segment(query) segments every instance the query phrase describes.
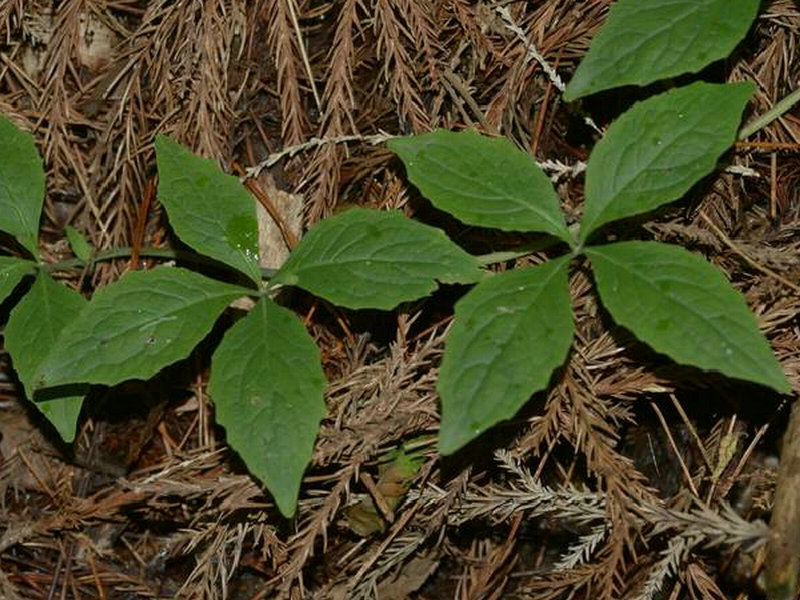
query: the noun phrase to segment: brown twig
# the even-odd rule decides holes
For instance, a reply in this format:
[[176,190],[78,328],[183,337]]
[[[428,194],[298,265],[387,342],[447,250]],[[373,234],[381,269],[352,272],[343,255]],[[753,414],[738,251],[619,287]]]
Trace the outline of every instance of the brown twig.
[[144,243],[144,237],[147,220],[152,200],[155,195],[155,182],[154,178],[148,178],[138,209],[137,217],[132,238],[132,246],[131,257],[129,263],[129,270],[137,270],[139,265],[139,252]]
[[[297,245],[298,240],[266,193],[262,189],[254,179],[247,179],[243,182],[247,188],[258,200],[268,213],[278,227],[287,246],[291,251]],[[243,176],[247,173],[235,160],[232,164],[232,168],[237,175]]]

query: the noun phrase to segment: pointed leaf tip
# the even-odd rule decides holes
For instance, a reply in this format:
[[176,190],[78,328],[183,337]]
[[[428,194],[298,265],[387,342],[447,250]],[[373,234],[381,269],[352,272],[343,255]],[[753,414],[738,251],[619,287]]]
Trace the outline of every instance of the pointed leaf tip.
[[5,332],[5,340],[15,370],[29,399],[36,400],[36,406],[54,426],[65,442],[71,442],[74,438],[77,420],[82,406],[82,396],[74,396],[74,391],[67,395],[42,401],[35,395],[34,385],[36,373],[63,329],[76,318],[87,303],[79,293],[56,281],[45,271],[40,271],[29,291],[10,313]]
[[114,385],[128,379],[148,379],[168,365],[186,357],[210,330],[221,312],[233,301],[251,292],[247,289],[213,280],[192,271],[176,267],[160,266],[152,270],[129,272],[118,281],[96,292],[91,301],[64,329],[37,373],[34,386],[41,388],[76,383]]
[[256,283],[261,279],[258,250],[258,227],[254,200],[237,178],[223,173],[212,160],[200,158],[167,136],[158,135],[155,142],[159,176],[158,194],[167,211],[171,226],[182,241],[200,253],[219,261],[243,273]]
[[271,283],[298,286],[339,305],[354,309],[371,308],[390,310],[402,302],[415,300],[434,292],[438,283],[472,283],[484,277],[479,261],[456,245],[440,230],[409,219],[397,211],[382,211],[359,208],[352,209],[321,221],[311,229],[292,252]]
[[65,230],[70,247],[77,258],[84,262],[89,262],[91,258],[92,250],[90,245],[84,236],[71,225],[67,225]]
[[646,85],[652,82],[686,73],[696,73],[711,63],[729,55],[746,34],[757,14],[759,0],[626,0],[620,0],[612,4],[606,22],[594,38],[588,51],[565,90],[564,99],[570,101],[600,91],[626,85]]
[[390,139],[388,146],[404,163],[409,179],[434,206],[451,214],[466,224],[505,230],[548,233],[569,243],[572,238],[566,226],[558,198],[548,177],[535,163],[533,157],[514,147],[506,138],[485,136],[470,130],[455,132],[441,130],[431,133]]
[[584,243],[594,231],[609,222],[649,211],[678,199],[704,176],[713,171],[719,158],[735,141],[743,110],[754,89],[751,83],[742,83],[718,85],[699,82],[682,88],[678,88],[637,103],[615,121],[595,147],[587,163],[586,178],[586,198],[580,233],[580,241]]
[[585,253],[590,259],[602,302],[616,322],[630,330],[636,337],[677,362],[719,372],[725,375],[762,384],[784,393],[791,392],[791,386],[765,337],[760,331],[755,317],[748,307],[743,296],[730,285],[720,271],[706,261],[682,248],[656,242],[620,242],[613,244],[586,248]]
[[546,387],[554,371],[565,359],[572,341],[574,329],[567,274],[570,257],[562,257],[539,266],[511,271],[491,276],[477,285],[456,304],[454,324],[447,337],[438,386],[442,404],[442,416],[439,444],[441,454],[451,454],[495,424],[514,415],[534,393]]
[[310,460],[320,422],[326,411],[323,395],[326,382],[320,363],[320,351],[298,318],[290,311],[267,299],[262,299],[251,312],[228,331],[213,356],[209,388],[218,422],[225,428],[228,443],[241,456],[251,473],[265,483],[281,512],[287,519],[294,515],[303,474]]

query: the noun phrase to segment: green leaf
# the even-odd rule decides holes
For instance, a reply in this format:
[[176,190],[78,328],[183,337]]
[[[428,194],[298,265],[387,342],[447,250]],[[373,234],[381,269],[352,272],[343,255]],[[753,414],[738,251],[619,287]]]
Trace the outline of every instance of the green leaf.
[[18,284],[26,275],[30,274],[35,270],[36,264],[32,261],[5,256],[0,256],[0,304],[11,294]]
[[158,135],[155,142],[159,177],[158,194],[167,211],[171,226],[182,241],[200,253],[220,261],[244,273],[257,284],[261,279],[258,255],[258,229],[254,200],[236,177],[223,173],[212,160],[203,159],[193,154],[176,142],[163,135]]
[[92,251],[91,247],[83,235],[70,225],[66,225],[66,234],[71,248],[76,257],[85,262],[90,262]]
[[533,231],[549,233],[569,243],[572,239],[561,212],[559,200],[549,179],[535,163],[533,157],[517,149],[505,137],[490,138],[469,130],[458,133],[441,130],[432,133],[391,139],[387,146],[403,160],[409,179],[434,206],[455,216],[464,223],[510,231]]
[[[40,271],[30,290],[10,313],[5,332],[5,342],[12,359],[12,363],[28,397],[36,400],[33,383],[36,372],[63,329],[76,318],[87,303],[79,293],[53,280],[47,272]],[[76,423],[81,409],[82,397],[73,395],[73,389],[64,396],[35,403],[55,427],[65,441],[70,442],[74,438]]]
[[0,191],[0,229],[14,236],[34,257],[38,257],[37,239],[39,222],[45,190],[45,176],[41,160],[34,142],[33,136],[16,128],[7,118],[0,116]]
[[355,208],[321,221],[308,232],[270,283],[299,286],[336,304],[355,309],[366,308],[392,309],[402,302],[424,297],[435,290],[437,280],[444,283],[472,283],[483,277],[479,261],[449,240],[441,230],[410,220],[395,210],[391,212]]
[[613,123],[593,151],[587,165],[584,215],[581,224],[580,241],[585,241],[592,232],[608,222],[648,211],[679,198],[701,178],[713,170],[719,157],[735,140],[743,109],[754,89],[751,83],[721,85],[697,83],[672,90],[636,104]]
[[264,297],[246,317],[235,324],[226,334],[212,358],[209,392],[214,402],[217,422],[225,427],[228,443],[243,459],[251,472],[267,486],[282,514],[287,517],[293,517],[304,470],[310,460],[320,421],[327,411],[323,398],[326,380],[320,364],[320,352],[300,320],[291,312]]
[[759,0],[620,0],[612,5],[605,24],[592,41],[590,48],[578,67],[564,94],[565,100],[569,101],[603,90],[625,85],[643,85],[689,72],[697,72],[712,62],[728,56],[748,31],[757,13]]
[[222,310],[234,300],[251,292],[247,289],[215,281],[185,269],[160,266],[152,270],[127,273],[117,282],[98,291],[87,306],[61,333],[51,353],[40,368],[35,380],[36,388],[80,382],[113,385],[129,379],[148,379],[164,367],[187,356],[198,342],[208,333]]
[[84,395],[68,395],[54,399],[38,400],[34,403],[36,407],[47,419],[52,424],[63,440],[67,443],[71,443],[74,439],[78,420],[83,404]]
[[632,331],[639,339],[677,362],[720,372],[728,376],[760,383],[787,394],[791,387],[768,342],[759,330],[757,322],[741,294],[732,288],[721,272],[704,260],[679,247],[653,242],[634,241],[586,248],[585,252],[590,259],[602,302],[616,322]]
[[442,404],[442,416],[439,444],[441,454],[450,454],[499,421],[510,418],[525,404],[532,394],[546,387],[554,370],[565,361],[574,332],[567,274],[570,257],[565,256],[536,267],[510,271],[490,277],[479,284],[456,304],[454,324],[447,337],[438,386]]

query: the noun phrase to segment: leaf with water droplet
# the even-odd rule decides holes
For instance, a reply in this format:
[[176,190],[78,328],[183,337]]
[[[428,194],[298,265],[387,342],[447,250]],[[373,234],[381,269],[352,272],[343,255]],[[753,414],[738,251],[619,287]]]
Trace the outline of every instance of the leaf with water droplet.
[[258,224],[256,220],[247,215],[238,215],[229,219],[225,227],[226,238],[231,246],[238,249],[251,261],[258,262],[258,253],[253,251],[253,248],[258,248]]
[[158,196],[165,207],[173,230],[183,242],[202,254],[226,264],[242,272],[255,282],[259,282],[261,277],[258,256],[258,229],[254,200],[237,178],[223,173],[213,161],[200,158],[166,136],[158,135],[155,143],[159,175]]
[[590,259],[602,303],[617,323],[631,330],[636,337],[677,362],[723,373],[728,376],[760,383],[783,393],[791,391],[789,382],[742,295],[730,285],[720,271],[703,259],[679,247],[653,242],[632,241],[585,248],[585,253]]

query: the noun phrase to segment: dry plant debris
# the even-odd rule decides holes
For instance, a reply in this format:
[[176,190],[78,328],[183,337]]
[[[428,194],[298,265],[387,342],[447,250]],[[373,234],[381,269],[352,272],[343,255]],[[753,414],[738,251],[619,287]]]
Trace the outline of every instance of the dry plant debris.
[[[548,394],[535,397],[517,420],[498,427],[457,456],[443,462],[431,446],[422,446],[423,463],[394,509],[375,512],[381,526],[364,538],[348,527],[347,509],[375,496],[378,463],[394,448],[437,430],[436,376],[452,300],[446,293],[389,318],[346,313],[300,296],[293,300],[322,346],[329,379],[329,416],[320,433],[295,522],[285,523],[226,447],[205,391],[206,358],[201,351],[154,384],[169,402],[164,409],[141,414],[127,435],[95,414],[83,420],[72,466],[32,424],[5,356],[0,363],[2,495],[0,526],[0,597],[7,598],[576,598],[745,597],[757,592],[776,473],[775,456],[788,410],[759,388],[736,385],[670,365],[621,331],[610,328],[585,273],[577,269],[571,282],[579,332],[568,363]],[[299,225],[298,198],[306,226],[350,203],[395,208],[456,232],[459,225],[434,213],[409,190],[390,154],[374,143],[387,134],[468,127],[507,136],[552,170],[569,215],[580,214],[582,162],[595,138],[621,108],[609,101],[584,104],[585,115],[562,103],[560,91],[605,17],[610,0],[516,2],[469,0],[103,0],[0,0],[0,110],[36,136],[49,173],[45,211],[46,255],[64,255],[63,228],[71,223],[100,247],[168,244],[170,239],[153,187],[153,136],[163,131],[232,172],[264,172],[254,183],[285,212],[278,240]],[[800,379],[799,297],[800,197],[797,184],[800,116],[789,112],[730,154],[730,168],[693,191],[689,200],[661,213],[648,224],[649,235],[703,252],[744,292],[796,388]],[[763,113],[799,79],[800,14],[794,1],[767,1],[747,40],[715,76],[758,83],[750,114]],[[134,265],[120,261],[97,271],[91,282],[70,278],[76,288],[103,285]],[[120,446],[129,460],[110,469],[95,457]],[[482,248],[503,242],[464,230],[464,242]]]

